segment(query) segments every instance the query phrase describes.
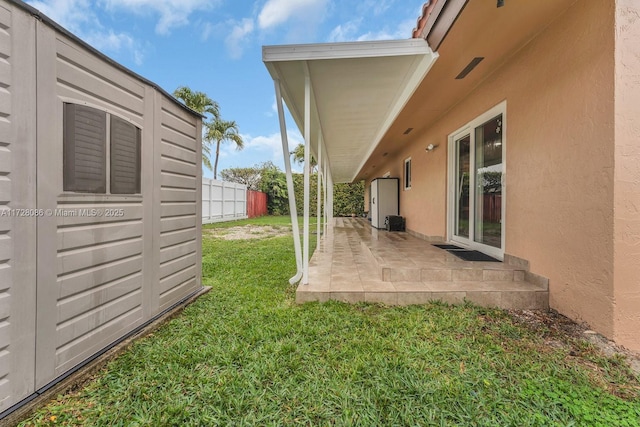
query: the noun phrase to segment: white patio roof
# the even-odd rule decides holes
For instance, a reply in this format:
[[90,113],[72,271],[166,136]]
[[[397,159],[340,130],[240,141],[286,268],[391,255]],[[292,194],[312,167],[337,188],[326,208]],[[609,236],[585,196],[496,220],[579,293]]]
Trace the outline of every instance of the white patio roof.
[[349,182],[353,180],[437,58],[437,53],[432,52],[424,39],[297,45],[263,46],[263,60],[273,79],[279,82],[283,97],[301,133],[305,134],[305,81],[308,74],[310,85],[310,136],[308,141],[315,158],[318,158],[318,142],[322,144],[322,160],[326,161],[334,182]]

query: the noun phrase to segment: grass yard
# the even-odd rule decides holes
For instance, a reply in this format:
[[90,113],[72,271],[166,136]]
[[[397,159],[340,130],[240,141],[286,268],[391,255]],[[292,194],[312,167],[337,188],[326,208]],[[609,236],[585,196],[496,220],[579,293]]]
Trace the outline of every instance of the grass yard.
[[[504,311],[467,306],[430,305],[392,308],[368,304],[350,305],[339,303],[295,305],[293,288],[287,282],[296,270],[291,236],[244,240],[225,240],[203,233],[203,283],[214,288],[174,319],[134,345],[81,388],[57,398],[21,425],[152,426],[319,425],[401,426],[436,425],[479,426],[640,426],[640,384],[621,358],[607,358],[585,343],[565,337],[547,328],[533,329],[517,322]],[[288,221],[265,217],[263,225],[283,224]],[[563,345],[549,346],[550,339]]]

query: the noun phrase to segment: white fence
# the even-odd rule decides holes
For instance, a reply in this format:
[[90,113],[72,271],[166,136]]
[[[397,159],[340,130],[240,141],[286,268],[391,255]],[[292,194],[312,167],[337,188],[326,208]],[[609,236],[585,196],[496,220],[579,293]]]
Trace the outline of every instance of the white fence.
[[245,185],[203,178],[202,187],[202,224],[220,222],[247,218],[247,189]]

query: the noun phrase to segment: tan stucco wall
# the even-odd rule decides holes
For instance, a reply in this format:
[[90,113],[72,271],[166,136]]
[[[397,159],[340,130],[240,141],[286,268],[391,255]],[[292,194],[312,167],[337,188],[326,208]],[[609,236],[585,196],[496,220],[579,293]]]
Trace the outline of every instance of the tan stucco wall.
[[628,347],[640,351],[640,269],[640,49],[638,41],[640,37],[640,6],[636,0],[616,0],[616,9],[615,90],[615,176],[614,211],[614,340]]
[[[393,176],[402,176],[403,159],[411,155],[413,166],[413,189],[401,192],[401,215],[407,216],[407,228],[428,236],[446,236],[447,135],[506,99],[506,254],[529,260],[531,271],[550,279],[550,306],[571,318],[589,323],[591,327],[611,338],[614,334],[613,248],[614,104],[614,3],[580,0],[491,75],[462,102],[455,106],[433,126],[421,134],[413,136],[413,142],[375,170],[381,173],[390,169]],[[440,146],[427,154],[424,149],[430,143]]]

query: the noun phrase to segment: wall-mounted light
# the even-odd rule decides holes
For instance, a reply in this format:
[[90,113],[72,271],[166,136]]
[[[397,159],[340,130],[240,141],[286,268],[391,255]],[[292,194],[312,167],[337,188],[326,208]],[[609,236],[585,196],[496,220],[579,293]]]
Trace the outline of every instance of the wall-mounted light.
[[497,0],[497,5],[498,9],[499,7],[503,7],[504,5],[504,0]]
[[438,147],[438,145],[430,144],[425,148],[426,153],[427,152],[428,153],[432,151],[436,148]]

